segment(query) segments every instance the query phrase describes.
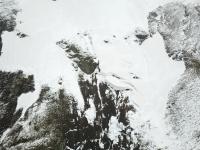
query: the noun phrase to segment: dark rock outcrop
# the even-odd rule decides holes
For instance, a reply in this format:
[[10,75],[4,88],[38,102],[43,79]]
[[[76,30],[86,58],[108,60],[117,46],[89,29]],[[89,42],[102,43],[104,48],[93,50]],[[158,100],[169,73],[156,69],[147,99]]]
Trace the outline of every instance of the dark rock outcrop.
[[7,128],[12,126],[14,123],[21,115],[22,110],[21,109],[16,111],[17,101],[17,99],[21,94],[29,92],[34,90],[34,85],[33,76],[31,75],[26,77],[23,73],[24,72],[20,71],[12,73],[8,72],[4,72],[0,71],[0,135],[1,135],[3,131]]
[[27,109],[23,118],[22,118],[11,128],[2,142],[2,149],[15,150],[17,149],[22,150],[63,150],[64,148],[65,134],[69,128],[72,120],[71,112],[73,111],[71,107],[73,102],[73,97],[69,96],[65,93],[64,89],[60,89],[56,92],[52,92],[49,87],[43,87],[39,96],[38,100]]
[[141,45],[149,36],[148,32],[145,32],[145,31],[138,28],[139,29],[136,29],[134,34],[136,38],[135,42],[137,42]]
[[98,62],[95,60],[96,58],[87,52],[86,52],[82,50],[81,49],[77,44],[71,43],[70,41],[60,40],[62,41],[57,42],[57,46],[58,45],[64,49],[69,59],[73,60],[75,66],[74,66],[77,70],[78,68],[81,69],[84,73],[88,74],[92,74],[94,72],[98,65]]

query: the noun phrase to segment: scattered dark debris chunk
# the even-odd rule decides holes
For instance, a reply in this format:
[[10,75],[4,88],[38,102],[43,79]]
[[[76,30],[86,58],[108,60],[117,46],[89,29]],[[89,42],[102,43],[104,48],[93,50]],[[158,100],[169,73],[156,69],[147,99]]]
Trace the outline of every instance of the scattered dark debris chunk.
[[131,36],[128,36],[124,37],[124,40],[128,40],[130,37]]
[[132,89],[127,89],[129,88],[125,89],[125,91],[130,91]]
[[140,46],[149,36],[149,34],[147,32],[140,29],[136,29],[134,33],[134,34],[136,38],[135,42],[138,42]]
[[142,40],[147,38],[149,36],[145,34],[137,34],[135,35],[138,39]]
[[28,36],[27,34],[20,32],[18,32],[17,35],[19,38],[24,38]]
[[141,79],[137,76],[133,76],[133,79]]
[[109,43],[109,41],[108,40],[104,40],[104,43]]
[[88,36],[88,34],[86,33],[82,34],[85,36]]
[[133,79],[139,79],[141,78],[133,73],[130,73]]

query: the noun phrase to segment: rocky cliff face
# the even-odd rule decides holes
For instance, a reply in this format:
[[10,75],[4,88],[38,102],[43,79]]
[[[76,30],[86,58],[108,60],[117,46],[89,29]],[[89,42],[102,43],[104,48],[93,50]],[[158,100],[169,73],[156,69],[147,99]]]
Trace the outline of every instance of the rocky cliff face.
[[200,6],[197,4],[193,4],[185,5],[181,3],[170,3],[165,5],[158,8],[150,13],[148,18],[149,24],[150,35],[154,35],[158,31],[163,38],[166,50],[168,54],[172,59],[180,61],[184,61],[186,69],[176,85],[169,94],[169,99],[167,105],[167,110],[168,110],[166,115],[174,133],[175,133],[178,139],[182,141],[182,142],[179,146],[180,149],[199,149],[199,133],[200,129],[199,118],[199,81],[199,65],[200,61],[199,36],[200,38],[199,32],[200,28],[199,24],[200,14]]

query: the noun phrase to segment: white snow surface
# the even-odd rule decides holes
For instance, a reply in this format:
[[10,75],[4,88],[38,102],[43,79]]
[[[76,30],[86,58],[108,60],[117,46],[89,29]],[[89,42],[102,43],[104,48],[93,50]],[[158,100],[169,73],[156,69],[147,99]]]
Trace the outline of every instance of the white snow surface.
[[96,110],[92,99],[89,99],[90,108],[85,111],[85,116],[86,116],[89,123],[89,124],[93,125],[93,123],[96,117]]
[[[3,41],[3,53],[0,59],[0,69],[7,71],[15,71],[20,69],[29,74],[34,74],[36,90],[32,93],[24,94],[18,100],[18,108],[22,107],[27,108],[37,99],[42,85],[46,84],[55,90],[59,88],[58,82],[61,77],[63,80],[63,86],[79,100],[78,106],[81,110],[83,107],[83,100],[77,82],[77,75],[72,66],[70,61],[65,55],[64,51],[57,46],[56,42],[62,39],[68,39],[80,32],[85,32],[90,33],[94,51],[90,52],[95,54],[99,60],[101,69],[107,81],[116,86],[132,88],[137,93],[137,97],[132,100],[139,106],[139,115],[145,121],[149,120],[158,131],[162,131],[165,127],[164,122],[165,105],[167,101],[167,96],[169,91],[183,72],[184,68],[183,63],[170,60],[165,51],[163,41],[160,35],[156,35],[152,38],[147,40],[140,46],[132,40],[126,40],[123,38],[132,33],[137,26],[147,30],[147,17],[148,13],[159,6],[170,0],[77,0],[59,0],[55,1],[49,0],[17,0],[18,6],[21,10],[17,18],[17,26],[15,32],[5,32],[2,37]],[[111,74],[115,74],[122,78],[123,82],[119,82],[109,76]],[[19,31],[28,35],[26,38],[20,38],[15,35]],[[152,132],[150,135],[158,138],[161,137],[162,132]],[[140,79],[134,79],[133,74],[137,75]],[[96,111],[92,109],[88,113]],[[104,40],[110,41],[106,44]],[[188,0],[183,2],[192,2]],[[164,138],[159,140],[165,140]]]
[[123,125],[122,123],[119,123],[117,118],[113,116],[112,116],[109,123],[109,128],[108,135],[111,140],[113,140],[113,142],[114,144],[118,142],[118,136],[120,135],[120,131],[122,131],[124,126]]

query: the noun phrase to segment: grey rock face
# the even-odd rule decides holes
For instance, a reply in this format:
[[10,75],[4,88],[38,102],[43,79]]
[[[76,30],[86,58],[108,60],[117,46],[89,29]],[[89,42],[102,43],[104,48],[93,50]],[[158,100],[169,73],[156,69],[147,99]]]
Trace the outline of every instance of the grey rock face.
[[194,150],[198,150],[200,146],[199,138],[200,128],[199,117],[200,119],[200,110],[199,112],[200,104],[199,100],[200,96],[200,77],[199,79],[200,71],[199,73],[200,65],[200,49],[199,44],[200,34],[200,6],[193,4],[185,5],[181,3],[170,3],[165,5],[158,8],[150,13],[148,18],[149,22],[149,26],[150,34],[153,35],[158,31],[163,38],[165,45],[166,51],[170,57],[174,59],[179,61],[181,60],[185,62],[186,69],[181,78],[176,85],[169,94],[169,98],[167,106],[168,111],[166,115],[171,126],[173,131],[182,142],[180,145],[179,149]]
[[11,150],[17,150],[15,149],[22,150],[64,150],[64,138],[71,120],[70,114],[72,110],[71,106],[71,102],[73,102],[73,98],[65,93],[63,88],[56,92],[52,92],[49,87],[43,87],[40,94],[39,98],[33,105],[29,107],[24,116],[24,117],[19,120],[10,130],[5,137],[2,142],[2,149]]
[[1,55],[2,44],[3,46],[2,42],[1,35],[4,31],[9,31],[9,32],[13,31],[16,25],[16,17],[18,10],[16,9],[16,5],[14,1],[12,0],[0,0],[0,53]]
[[0,136],[4,130],[9,127],[20,117],[21,113],[22,110],[18,110],[16,113],[17,99],[22,93],[26,93],[34,90],[34,85],[33,76],[31,75],[26,77],[23,73],[22,71],[14,72],[16,73],[4,72],[0,71]]
[[200,94],[199,89],[200,91],[200,81],[199,76],[200,74],[199,69],[194,68],[196,69],[187,69],[179,80],[176,86],[170,91],[169,95],[169,99],[167,105],[167,110],[168,110],[166,115],[169,123],[172,127],[173,132],[183,141],[184,141],[181,146],[186,148],[187,149],[194,149],[194,150],[198,149],[200,145],[199,138],[200,128],[200,124],[199,120],[200,110],[199,111],[200,104],[199,100]]
[[155,10],[150,13],[148,18],[150,34],[152,35],[156,33],[157,31],[162,35],[165,45],[166,51],[170,57],[171,57],[176,60],[182,60],[186,63],[186,67],[199,65],[200,52],[199,41],[200,33],[199,35],[200,25],[200,10],[200,6],[198,5],[194,5],[190,4],[186,6],[184,4],[180,3],[170,3],[163,6],[161,6]]
[[92,74],[94,72],[98,65],[98,61],[97,63],[96,58],[87,52],[83,52],[85,51],[81,50],[81,47],[80,47],[74,43],[72,43],[69,41],[62,40],[58,42],[57,41],[57,46],[58,45],[64,49],[68,57],[69,58],[74,62],[77,67],[75,68],[79,69],[78,68],[82,70],[84,73],[88,74]]

